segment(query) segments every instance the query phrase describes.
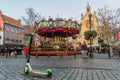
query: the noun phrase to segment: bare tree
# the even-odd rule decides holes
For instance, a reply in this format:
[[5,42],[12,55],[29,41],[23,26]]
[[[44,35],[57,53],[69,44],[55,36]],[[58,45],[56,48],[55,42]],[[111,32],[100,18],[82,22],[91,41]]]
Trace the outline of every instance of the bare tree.
[[[120,9],[115,10],[111,10],[106,7],[100,9],[99,8],[97,12],[98,14],[98,19],[100,23],[102,26],[101,25],[102,29],[101,32],[102,30],[102,38],[105,40],[103,41],[107,41],[108,45],[110,44],[114,44],[116,42],[115,38],[117,31],[118,33],[117,29],[119,29],[120,25]],[[109,53],[108,51],[108,58],[110,58],[111,57],[110,52],[110,46],[108,49]]]
[[[43,17],[39,13],[35,13],[33,8],[27,8],[27,9],[25,9],[26,10],[26,13],[25,14],[26,14],[26,16],[22,16],[22,19],[25,23],[27,26],[24,26],[25,32],[29,32],[27,34],[31,33],[30,34],[33,34],[34,35],[34,38],[33,38],[33,45],[34,45],[34,47],[37,47],[37,41],[39,41],[40,39],[39,35],[35,33],[36,30],[35,29],[34,27],[36,25],[36,23],[39,23],[41,21],[41,19],[43,19],[44,17]],[[25,40],[26,40],[26,37]],[[26,34],[26,33],[25,34]]]
[[99,9],[98,8],[97,14],[98,12],[98,18],[102,28],[102,34],[103,36],[102,37],[105,41],[106,39],[108,43],[111,42],[112,39],[110,38],[114,38],[115,40],[115,36],[118,31],[117,32],[118,28],[119,26],[120,28],[120,9],[115,10],[111,10],[106,7],[103,8]]
[[26,14],[25,12],[26,16],[21,18],[23,19],[22,20],[28,25],[32,27],[36,24],[34,23],[37,22],[37,23],[41,21],[40,20],[43,18],[39,13],[35,13],[33,8],[28,8],[24,10],[26,10]]
[[118,10],[114,10],[114,15],[113,15],[111,23],[112,29],[111,28],[113,36],[115,37],[116,35],[120,30],[120,8],[116,9]]
[[107,7],[105,7],[97,10],[99,11],[97,12],[98,14],[98,18],[101,25],[109,25],[110,20],[112,16],[112,10],[107,9]]

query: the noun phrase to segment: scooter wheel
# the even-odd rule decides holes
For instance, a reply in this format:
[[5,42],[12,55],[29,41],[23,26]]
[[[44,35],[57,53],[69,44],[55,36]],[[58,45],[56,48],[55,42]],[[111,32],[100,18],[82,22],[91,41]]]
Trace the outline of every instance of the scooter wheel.
[[49,72],[47,75],[48,78],[51,78],[52,76],[52,72]]
[[52,76],[52,70],[50,69],[46,69],[45,73],[47,74],[47,77],[51,78]]
[[28,69],[27,72],[24,68],[24,74],[29,74]]

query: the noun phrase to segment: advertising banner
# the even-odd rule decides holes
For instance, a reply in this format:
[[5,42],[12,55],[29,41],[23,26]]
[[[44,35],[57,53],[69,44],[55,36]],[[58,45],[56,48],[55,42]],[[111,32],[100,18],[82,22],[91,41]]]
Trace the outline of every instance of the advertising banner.
[[0,30],[0,45],[3,45],[3,38],[4,32]]
[[120,41],[120,32],[118,32],[116,39],[117,37],[117,41]]

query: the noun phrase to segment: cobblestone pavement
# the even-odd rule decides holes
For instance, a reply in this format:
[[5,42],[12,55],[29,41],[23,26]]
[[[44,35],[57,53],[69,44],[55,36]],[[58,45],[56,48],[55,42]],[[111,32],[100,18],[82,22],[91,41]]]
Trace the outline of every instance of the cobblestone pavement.
[[10,57],[7,59],[3,57],[0,58],[0,80],[120,80],[120,59],[106,59],[108,58],[103,59],[99,58],[99,59],[96,58],[92,59],[88,59],[90,58],[84,59],[80,57],[82,56],[77,56],[77,58],[75,58],[72,56],[66,56],[62,58],[53,56],[49,58],[47,57],[38,57],[40,58],[31,57],[31,59],[30,63],[32,68],[34,69],[43,70],[43,71],[48,68],[52,69],[53,70],[53,74],[52,78],[46,78],[44,75],[43,77],[39,76],[34,76],[30,75],[26,76],[24,75],[23,70],[26,64],[26,59],[23,57],[18,57],[16,60],[14,57]]

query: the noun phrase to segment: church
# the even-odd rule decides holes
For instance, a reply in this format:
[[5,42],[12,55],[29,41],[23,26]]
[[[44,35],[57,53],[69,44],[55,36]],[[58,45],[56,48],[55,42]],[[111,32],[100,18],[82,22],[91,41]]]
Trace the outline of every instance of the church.
[[24,30],[22,26],[21,21],[20,19],[15,19],[4,14],[3,14],[1,10],[0,11],[0,49],[4,49],[5,47],[12,48],[17,47],[21,47],[22,48],[24,44],[23,42],[25,41],[23,41],[24,37],[24,33],[23,35]]
[[80,32],[77,36],[76,42],[77,40],[77,42],[81,42],[81,43],[85,41],[86,41],[88,45],[90,42],[89,40],[85,40],[84,36],[84,32],[88,31],[89,29],[90,31],[90,24],[89,15],[91,15],[91,30],[95,30],[97,33],[96,39],[95,37],[93,40],[93,44],[98,44],[98,38],[101,37],[101,26],[100,28],[98,20],[95,10],[92,14],[91,12],[91,8],[89,4],[87,4],[86,8],[86,12],[83,16],[83,14],[81,14],[81,18],[80,22],[81,20],[80,26],[81,30],[80,28]]

